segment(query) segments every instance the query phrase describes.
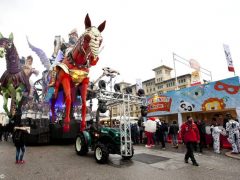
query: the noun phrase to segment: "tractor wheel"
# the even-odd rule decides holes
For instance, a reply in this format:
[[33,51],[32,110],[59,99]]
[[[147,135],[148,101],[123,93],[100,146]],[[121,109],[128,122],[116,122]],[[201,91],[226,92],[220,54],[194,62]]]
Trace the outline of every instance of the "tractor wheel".
[[125,160],[129,160],[133,157],[134,153],[134,148],[132,146],[132,155],[130,156],[124,156],[123,154],[122,159]]
[[103,164],[106,163],[108,161],[109,153],[109,152],[106,146],[102,143],[98,142],[95,147],[94,154],[95,158],[98,164],[99,163]]
[[75,142],[75,149],[77,154],[83,156],[81,155],[86,155],[88,151],[88,147],[83,134],[82,132],[81,134],[77,135]]

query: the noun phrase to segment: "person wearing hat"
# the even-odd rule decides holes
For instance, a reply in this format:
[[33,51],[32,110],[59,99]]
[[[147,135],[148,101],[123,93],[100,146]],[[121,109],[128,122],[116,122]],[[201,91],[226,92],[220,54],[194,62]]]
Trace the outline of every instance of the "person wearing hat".
[[229,142],[232,146],[232,152],[233,154],[237,154],[240,153],[240,136],[239,132],[240,128],[239,123],[233,119],[231,114],[227,112],[226,117],[228,120],[228,122],[226,124],[226,129],[228,136],[228,140]]
[[70,46],[74,46],[76,43],[78,39],[78,35],[77,30],[75,27],[69,34],[69,42]]

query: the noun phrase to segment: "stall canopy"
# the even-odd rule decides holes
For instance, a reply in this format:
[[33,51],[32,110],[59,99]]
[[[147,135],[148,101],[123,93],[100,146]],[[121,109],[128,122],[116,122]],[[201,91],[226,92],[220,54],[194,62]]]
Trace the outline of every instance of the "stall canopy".
[[155,95],[147,97],[148,105],[148,116],[159,116],[164,115],[181,113],[188,112],[197,112],[218,111],[230,109],[235,109],[240,106],[240,85],[239,76],[234,77],[217,81],[190,87],[182,89],[175,91],[171,91],[161,95]]

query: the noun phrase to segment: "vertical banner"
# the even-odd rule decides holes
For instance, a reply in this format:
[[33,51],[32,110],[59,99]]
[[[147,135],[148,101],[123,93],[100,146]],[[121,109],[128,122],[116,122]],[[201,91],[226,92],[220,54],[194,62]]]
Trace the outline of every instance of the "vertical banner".
[[224,51],[226,58],[228,66],[228,70],[231,72],[235,72],[232,59],[230,51],[229,46],[225,44],[223,44]]
[[180,128],[182,124],[183,123],[182,120],[182,115],[179,111],[178,114],[178,124]]
[[136,91],[137,93],[139,89],[143,89],[142,84],[142,80],[140,79],[136,79]]

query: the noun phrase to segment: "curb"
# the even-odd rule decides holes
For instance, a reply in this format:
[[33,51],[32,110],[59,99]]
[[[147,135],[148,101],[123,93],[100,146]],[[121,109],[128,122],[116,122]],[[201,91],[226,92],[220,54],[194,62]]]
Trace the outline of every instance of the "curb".
[[240,154],[232,154],[231,151],[230,152],[226,152],[225,155],[232,158],[240,160]]

